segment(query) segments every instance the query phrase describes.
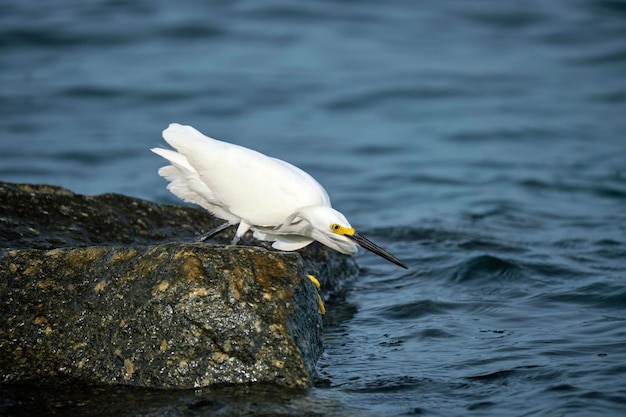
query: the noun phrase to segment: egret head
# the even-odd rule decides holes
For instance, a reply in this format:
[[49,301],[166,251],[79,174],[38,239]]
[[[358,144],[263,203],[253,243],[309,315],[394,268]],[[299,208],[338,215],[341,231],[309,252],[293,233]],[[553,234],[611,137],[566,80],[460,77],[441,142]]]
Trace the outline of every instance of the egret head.
[[351,255],[357,252],[357,245],[366,249],[403,268],[409,269],[404,263],[388,252],[364,237],[351,226],[343,214],[330,207],[320,206],[307,207],[299,211],[299,217],[307,221],[310,226],[308,230],[310,237],[331,248],[345,254]]

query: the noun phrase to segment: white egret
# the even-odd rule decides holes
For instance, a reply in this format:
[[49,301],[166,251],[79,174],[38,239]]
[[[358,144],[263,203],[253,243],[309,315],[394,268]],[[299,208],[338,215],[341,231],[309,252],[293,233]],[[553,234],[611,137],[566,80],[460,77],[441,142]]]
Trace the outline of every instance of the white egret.
[[251,149],[209,138],[190,126],[171,124],[163,132],[163,139],[176,150],[157,148],[150,149],[169,161],[171,165],[161,167],[157,173],[169,181],[167,188],[182,200],[201,206],[226,223],[206,233],[202,240],[218,233],[231,225],[238,225],[232,244],[236,243],[251,228],[254,237],[260,240],[273,242],[273,248],[285,251],[293,251],[306,246],[315,240],[344,254],[351,255],[356,253],[358,245],[403,268],[408,268],[404,263],[355,231],[343,214],[332,208],[328,194],[322,186],[306,172],[284,161],[264,155]]

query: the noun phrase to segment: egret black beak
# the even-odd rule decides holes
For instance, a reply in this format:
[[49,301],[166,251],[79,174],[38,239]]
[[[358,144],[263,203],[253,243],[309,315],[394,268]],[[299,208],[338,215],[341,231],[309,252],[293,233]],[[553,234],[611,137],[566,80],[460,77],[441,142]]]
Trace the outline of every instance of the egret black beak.
[[397,265],[406,269],[409,269],[404,263],[388,252],[372,242],[357,232],[352,233],[354,234],[345,234],[345,236],[351,239],[357,244],[362,247]]

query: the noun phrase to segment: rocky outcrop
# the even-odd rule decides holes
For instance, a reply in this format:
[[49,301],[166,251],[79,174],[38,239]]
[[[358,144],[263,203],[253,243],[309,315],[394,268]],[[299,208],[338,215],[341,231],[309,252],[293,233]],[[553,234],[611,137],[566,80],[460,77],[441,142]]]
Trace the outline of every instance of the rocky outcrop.
[[98,383],[116,383],[157,388],[185,388],[223,384],[262,382],[291,387],[309,387],[314,375],[315,364],[322,351],[322,320],[317,304],[317,291],[305,275],[314,273],[328,291],[356,270],[353,260],[314,243],[298,253],[284,253],[247,245],[254,242],[246,239],[238,246],[225,245],[234,231],[225,232],[217,244],[195,243],[193,238],[221,222],[202,210],[188,207],[161,205],[120,195],[82,196],[61,188],[49,186],[0,183],[0,366],[2,382],[9,382],[67,377]]

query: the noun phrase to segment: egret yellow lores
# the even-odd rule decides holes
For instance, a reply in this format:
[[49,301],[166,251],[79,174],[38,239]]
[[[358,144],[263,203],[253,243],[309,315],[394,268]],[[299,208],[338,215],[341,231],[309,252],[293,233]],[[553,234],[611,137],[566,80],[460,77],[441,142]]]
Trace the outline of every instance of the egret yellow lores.
[[364,237],[353,228],[342,213],[332,208],[328,193],[313,177],[291,164],[247,148],[207,137],[192,127],[172,123],[163,132],[163,139],[176,150],[156,148],[150,150],[168,160],[170,164],[159,169],[158,174],[169,181],[167,188],[182,200],[199,205],[227,222],[203,235],[203,240],[233,225],[238,225],[232,244],[236,243],[250,229],[256,239],[273,242],[272,246],[278,250],[291,251],[305,247],[315,240],[343,254],[351,255],[356,253],[358,245],[403,268],[408,268],[402,261]]

